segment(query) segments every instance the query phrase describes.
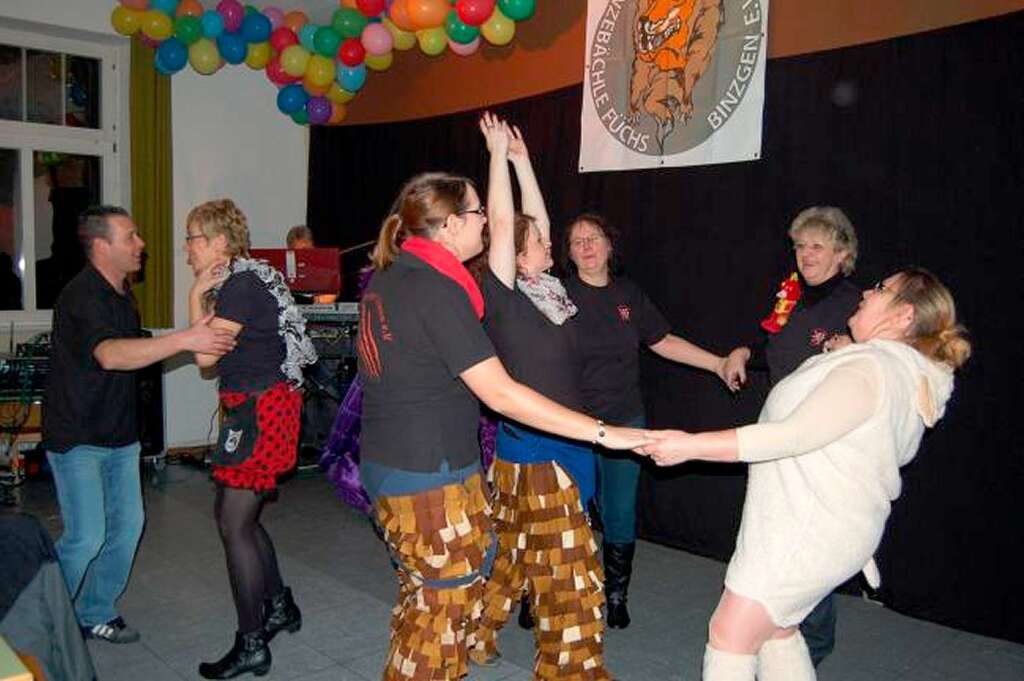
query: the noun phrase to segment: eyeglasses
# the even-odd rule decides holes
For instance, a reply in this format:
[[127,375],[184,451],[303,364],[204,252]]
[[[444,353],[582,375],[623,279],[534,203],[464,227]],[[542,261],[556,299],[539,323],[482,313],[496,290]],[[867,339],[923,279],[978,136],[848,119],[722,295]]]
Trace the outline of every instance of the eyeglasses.
[[572,239],[569,243],[571,248],[583,248],[598,244],[602,239],[603,237],[594,234],[593,236],[576,238]]
[[888,288],[883,280],[880,280],[874,284],[871,288],[877,293],[896,293],[892,289]]
[[192,240],[198,239],[202,238],[203,239],[209,238],[204,234],[188,234],[185,238],[186,243],[191,243]]
[[474,213],[481,217],[486,217],[486,208],[482,203],[478,208],[472,209],[461,210],[456,213],[458,215],[462,215],[467,214]]

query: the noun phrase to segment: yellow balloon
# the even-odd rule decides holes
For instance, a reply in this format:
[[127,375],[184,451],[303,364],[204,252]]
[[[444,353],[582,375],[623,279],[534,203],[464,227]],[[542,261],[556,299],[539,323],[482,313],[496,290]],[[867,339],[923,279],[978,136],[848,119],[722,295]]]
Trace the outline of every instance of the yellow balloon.
[[335,66],[333,60],[319,54],[313,54],[309,60],[305,73],[305,79],[311,84],[319,88],[326,87],[334,80],[335,74]]
[[169,16],[158,10],[149,10],[141,14],[141,29],[145,35],[155,40],[163,40],[169,38],[173,33],[173,22]]
[[393,48],[400,50],[408,50],[413,48],[416,44],[416,37],[414,33],[402,30],[395,25],[389,18],[385,17],[382,22],[391,33],[393,38]]
[[249,43],[247,49],[247,55],[245,61],[246,65],[255,70],[260,70],[265,68],[269,62],[272,56],[272,50],[269,42],[263,42],[261,43]]
[[138,31],[141,25],[141,12],[118,5],[113,11],[111,15],[111,23],[116,32],[122,35],[129,36]]
[[416,34],[417,41],[423,53],[429,56],[437,56],[444,52],[447,47],[447,36],[444,27],[435,27],[417,31]]
[[483,37],[491,44],[500,46],[508,44],[513,38],[515,34],[515,22],[507,17],[496,7],[490,18],[480,27]]
[[300,45],[291,45],[281,53],[280,62],[283,69],[287,74],[293,77],[300,77],[304,76],[310,60],[310,55],[308,51]]
[[203,75],[211,75],[221,68],[224,63],[218,51],[215,43],[207,38],[202,38],[193,43],[189,48],[189,61],[195,71]]
[[365,63],[368,68],[372,70],[382,72],[390,68],[393,62],[393,52],[389,52],[382,55],[373,55],[367,54],[365,58]]
[[332,83],[326,95],[330,101],[340,104],[344,104],[350,101],[355,97],[354,93],[344,90],[336,83]]
[[303,87],[309,95],[314,97],[319,96],[324,96],[329,92],[331,84],[330,83],[321,85],[310,82],[308,74],[303,79]]

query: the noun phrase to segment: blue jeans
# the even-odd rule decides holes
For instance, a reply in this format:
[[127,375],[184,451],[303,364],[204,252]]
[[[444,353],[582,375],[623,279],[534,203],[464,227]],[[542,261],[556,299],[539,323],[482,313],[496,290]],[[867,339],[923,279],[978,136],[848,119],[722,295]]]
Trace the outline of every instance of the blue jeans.
[[[598,504],[604,530],[603,542],[609,544],[628,544],[636,541],[636,510],[638,483],[640,472],[639,458],[635,454],[598,448],[596,452],[598,465]],[[642,415],[617,425],[641,428],[645,426],[646,420]]]
[[55,545],[68,591],[74,602],[77,617],[81,626],[93,626],[116,618],[115,601],[125,589],[144,524],[139,458],[140,446],[137,442],[130,445],[114,448],[80,445],[64,453],[46,452],[53,475],[64,528],[62,535]]

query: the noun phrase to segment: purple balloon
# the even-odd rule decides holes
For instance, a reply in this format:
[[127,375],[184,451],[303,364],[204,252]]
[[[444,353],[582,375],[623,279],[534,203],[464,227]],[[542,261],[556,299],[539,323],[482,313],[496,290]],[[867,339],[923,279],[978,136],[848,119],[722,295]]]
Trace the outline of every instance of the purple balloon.
[[271,21],[272,30],[275,30],[283,25],[284,13],[281,9],[275,6],[268,6],[263,9],[263,14]]
[[325,97],[313,97],[308,101],[306,106],[310,124],[317,125],[321,125],[327,123],[330,119],[332,112],[332,108],[330,100]]

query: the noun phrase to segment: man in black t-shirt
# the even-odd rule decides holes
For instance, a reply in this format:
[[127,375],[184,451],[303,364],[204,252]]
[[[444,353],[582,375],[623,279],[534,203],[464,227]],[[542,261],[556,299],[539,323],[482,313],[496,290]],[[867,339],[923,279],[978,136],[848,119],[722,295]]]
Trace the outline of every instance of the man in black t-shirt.
[[235,341],[230,331],[208,327],[209,317],[184,330],[143,339],[135,302],[128,285],[128,276],[140,270],[144,244],[132,219],[123,208],[107,206],[88,209],[82,215],[77,229],[88,263],[60,292],[54,308],[51,361],[43,409],[43,440],[55,484],[65,530],[56,546],[64,577],[84,635],[117,643],[138,641],[139,633],[126,625],[116,612],[115,601],[125,588],[144,522],[140,481],[135,371],[183,351],[222,355],[233,349]]

